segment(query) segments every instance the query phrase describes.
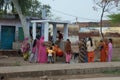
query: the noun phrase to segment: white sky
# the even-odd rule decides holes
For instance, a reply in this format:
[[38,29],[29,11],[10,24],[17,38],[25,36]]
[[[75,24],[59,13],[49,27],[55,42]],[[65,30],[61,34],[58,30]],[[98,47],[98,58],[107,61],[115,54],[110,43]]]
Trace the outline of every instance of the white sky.
[[59,17],[63,20],[76,21],[76,17],[78,17],[78,21],[99,21],[100,17],[100,11],[97,11],[99,12],[93,10],[93,5],[94,7],[93,0],[38,0],[41,1],[42,4],[49,4],[51,7],[52,14],[56,17]]

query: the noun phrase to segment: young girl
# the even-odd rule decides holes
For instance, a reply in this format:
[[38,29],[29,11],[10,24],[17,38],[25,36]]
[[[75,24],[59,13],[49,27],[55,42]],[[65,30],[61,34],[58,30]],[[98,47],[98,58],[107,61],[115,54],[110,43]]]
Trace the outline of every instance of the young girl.
[[71,53],[72,52],[71,47],[71,41],[68,39],[67,39],[65,47],[66,59],[66,63],[70,63],[71,57],[72,56]]
[[54,63],[54,57],[53,59],[54,53],[54,51],[53,51],[51,46],[48,50],[48,63]]
[[58,48],[58,46],[56,44],[52,43],[52,49],[54,53],[54,62],[56,62],[56,56]]

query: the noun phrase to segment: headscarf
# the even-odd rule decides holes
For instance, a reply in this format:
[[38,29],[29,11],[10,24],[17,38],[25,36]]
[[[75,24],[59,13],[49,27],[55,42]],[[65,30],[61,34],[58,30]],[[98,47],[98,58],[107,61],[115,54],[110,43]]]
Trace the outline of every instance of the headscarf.
[[27,41],[28,39],[28,37],[25,37],[24,41]]
[[24,53],[28,51],[30,46],[28,42],[28,37],[25,37],[21,47],[21,51]]
[[43,47],[44,43],[44,37],[43,35],[40,39],[40,43]]

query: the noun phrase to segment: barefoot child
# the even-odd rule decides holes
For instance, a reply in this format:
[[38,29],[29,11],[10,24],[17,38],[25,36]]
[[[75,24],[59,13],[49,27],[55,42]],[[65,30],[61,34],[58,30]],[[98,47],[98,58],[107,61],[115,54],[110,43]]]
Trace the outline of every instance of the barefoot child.
[[51,46],[48,50],[48,63],[54,63],[54,57],[53,59],[54,53],[54,51],[53,51]]

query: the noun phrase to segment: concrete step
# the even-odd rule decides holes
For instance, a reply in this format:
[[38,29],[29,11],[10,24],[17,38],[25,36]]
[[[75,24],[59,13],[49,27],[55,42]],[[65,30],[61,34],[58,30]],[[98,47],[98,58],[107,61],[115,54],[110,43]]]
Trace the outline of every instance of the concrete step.
[[99,73],[107,71],[115,71],[120,69],[120,62],[107,62],[105,63],[87,63],[71,64],[39,64],[35,65],[23,66],[7,67],[0,67],[0,77],[4,76],[5,77],[9,78],[22,77],[31,77],[46,76],[50,76],[65,75],[73,75],[84,74],[88,74]]
[[21,52],[18,50],[0,50],[0,55],[13,56],[21,56]]

